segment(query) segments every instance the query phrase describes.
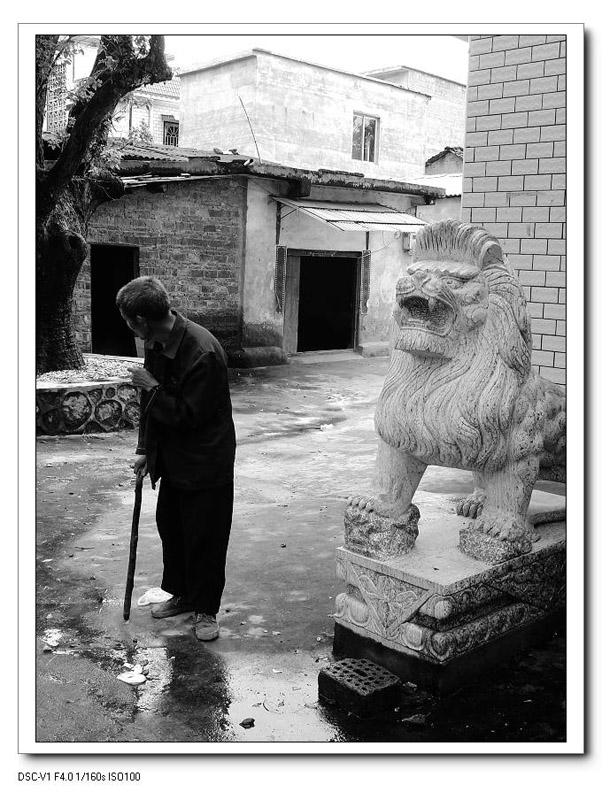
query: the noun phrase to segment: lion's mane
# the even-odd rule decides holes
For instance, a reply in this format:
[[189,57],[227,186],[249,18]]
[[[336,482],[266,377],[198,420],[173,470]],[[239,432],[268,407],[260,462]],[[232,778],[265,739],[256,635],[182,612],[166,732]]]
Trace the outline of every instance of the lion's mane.
[[514,456],[516,429],[535,426],[538,420],[529,418],[529,409],[538,396],[537,381],[530,375],[531,343],[530,325],[523,293],[516,277],[505,261],[497,240],[482,229],[455,221],[450,220],[424,228],[417,240],[413,260],[444,260],[477,265],[487,279],[489,295],[485,322],[474,335],[462,338],[451,360],[421,359],[399,349],[393,350],[389,370],[377,406],[375,418],[377,433],[390,445],[411,453],[426,463],[475,470],[496,470]]

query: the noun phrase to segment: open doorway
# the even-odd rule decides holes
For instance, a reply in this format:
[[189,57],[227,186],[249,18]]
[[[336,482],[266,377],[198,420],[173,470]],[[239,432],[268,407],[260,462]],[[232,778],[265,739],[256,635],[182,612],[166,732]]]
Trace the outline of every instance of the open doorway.
[[92,351],[98,354],[109,355],[136,356],[135,337],[121,317],[115,305],[115,297],[121,287],[139,275],[139,248],[133,246],[92,244],[90,258],[91,270],[91,321]]
[[299,258],[299,275],[297,351],[334,350],[353,348],[355,343],[357,296],[358,257],[338,256],[304,255]]

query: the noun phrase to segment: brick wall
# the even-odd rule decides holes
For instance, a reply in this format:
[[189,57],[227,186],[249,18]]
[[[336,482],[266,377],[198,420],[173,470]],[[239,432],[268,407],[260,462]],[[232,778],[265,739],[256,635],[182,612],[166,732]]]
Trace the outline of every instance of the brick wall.
[[[136,189],[119,200],[109,202],[98,208],[90,222],[88,239],[89,243],[134,245],[139,248],[140,275],[155,275],[164,283],[176,308],[186,316],[210,329],[232,353],[240,347],[241,316],[241,285],[243,270],[246,205],[246,188],[230,178],[170,184],[165,193],[149,192],[144,189]],[[78,343],[85,352],[91,348],[90,324],[90,265],[86,262],[77,282],[74,300],[75,329]]]
[[565,384],[566,170],[566,37],[562,35],[518,35],[473,36],[470,40],[462,219],[482,226],[499,239],[512,267],[516,270],[527,296],[533,335],[533,365],[544,377]]

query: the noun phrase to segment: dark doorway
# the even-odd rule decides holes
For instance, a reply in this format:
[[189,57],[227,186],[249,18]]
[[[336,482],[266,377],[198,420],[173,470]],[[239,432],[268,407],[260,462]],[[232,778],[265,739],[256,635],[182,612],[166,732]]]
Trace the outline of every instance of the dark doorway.
[[135,336],[126,325],[115,305],[116,294],[121,287],[139,275],[139,248],[131,246],[92,244],[90,257],[91,269],[91,316],[92,350],[96,354],[111,355],[136,356]]
[[297,351],[348,349],[354,347],[358,258],[345,257],[301,256],[300,263]]

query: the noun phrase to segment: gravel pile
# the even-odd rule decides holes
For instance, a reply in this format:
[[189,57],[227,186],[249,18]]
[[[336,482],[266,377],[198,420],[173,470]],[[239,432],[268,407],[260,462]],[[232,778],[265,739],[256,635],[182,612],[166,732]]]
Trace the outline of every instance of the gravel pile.
[[130,378],[128,367],[141,363],[131,359],[121,359],[113,357],[107,357],[91,354],[84,354],[84,367],[79,370],[66,370],[49,372],[37,376],[37,385],[57,383],[80,383],[94,381]]

